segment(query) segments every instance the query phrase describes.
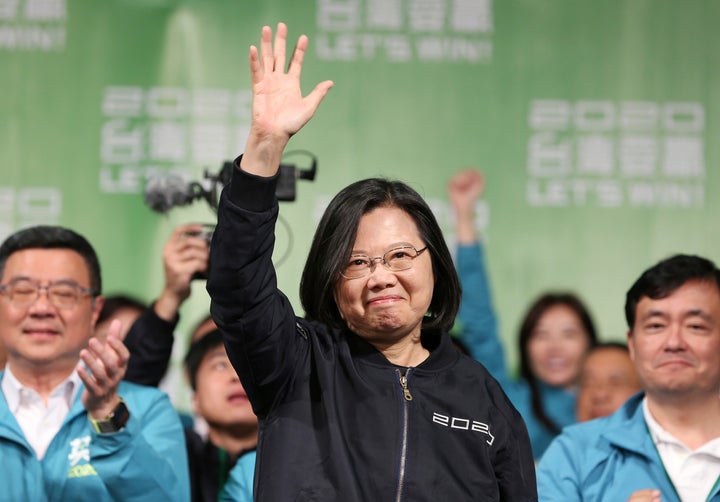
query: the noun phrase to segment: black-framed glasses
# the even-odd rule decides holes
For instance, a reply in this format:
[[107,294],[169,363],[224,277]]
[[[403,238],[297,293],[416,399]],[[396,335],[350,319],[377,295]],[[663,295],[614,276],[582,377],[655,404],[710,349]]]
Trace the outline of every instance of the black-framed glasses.
[[400,245],[385,252],[382,256],[373,258],[363,254],[352,254],[347,264],[341,272],[341,275],[347,279],[353,279],[368,276],[374,269],[376,262],[380,262],[387,269],[393,271],[401,271],[409,269],[413,267],[414,259],[427,249],[427,245],[419,250],[410,245]]
[[14,306],[19,307],[26,307],[32,305],[39,297],[41,291],[45,291],[50,302],[56,307],[62,309],[67,309],[72,308],[78,304],[82,298],[89,296],[95,297],[98,293],[95,290],[81,286],[71,281],[60,281],[52,283],[46,286],[41,285],[35,281],[28,279],[17,279],[0,286],[0,294],[5,295]]

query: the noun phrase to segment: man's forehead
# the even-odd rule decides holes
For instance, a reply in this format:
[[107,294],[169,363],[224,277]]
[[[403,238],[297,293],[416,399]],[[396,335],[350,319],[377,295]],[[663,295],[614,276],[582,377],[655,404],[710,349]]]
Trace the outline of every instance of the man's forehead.
[[28,248],[14,252],[8,256],[2,271],[2,283],[17,277],[24,277],[42,280],[51,280],[72,279],[76,281],[85,283],[89,281],[90,275],[87,264],[81,254],[69,248]]
[[627,366],[632,366],[632,362],[628,353],[618,348],[602,348],[594,351],[588,355],[584,369],[589,373],[597,372],[599,374],[610,374],[624,371]]
[[227,353],[223,344],[221,343],[217,345],[207,350],[207,351],[203,357],[203,362],[207,360],[208,361],[220,358],[228,358]]
[[708,315],[710,311],[720,309],[720,290],[714,282],[694,280],[685,283],[664,297],[655,299],[643,295],[637,303],[637,313],[640,318],[647,318],[657,316],[667,316],[679,309],[684,315]]

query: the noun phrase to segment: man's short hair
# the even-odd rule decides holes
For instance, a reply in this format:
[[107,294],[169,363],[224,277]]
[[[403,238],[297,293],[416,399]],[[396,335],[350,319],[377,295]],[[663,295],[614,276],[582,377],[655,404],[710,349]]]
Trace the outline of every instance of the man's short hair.
[[689,281],[701,281],[715,284],[720,292],[720,272],[713,262],[705,258],[692,255],[677,254],[661,261],[645,271],[626,293],[625,314],[630,331],[634,325],[637,305],[642,297],[646,296],[655,300],[665,298]]
[[141,314],[146,310],[146,304],[136,297],[124,294],[116,294],[118,295],[105,296],[103,306],[98,317],[97,323],[99,324],[107,320],[114,318],[115,314],[124,309],[133,310]]
[[223,340],[219,330],[215,328],[191,344],[184,360],[185,367],[192,390],[196,391],[197,373],[199,368],[206,354],[217,347],[223,345]]
[[102,289],[100,265],[95,250],[83,236],[69,229],[59,226],[39,225],[20,230],[8,237],[0,246],[0,276],[2,275],[7,260],[13,253],[28,249],[68,249],[76,252],[81,255],[85,262],[89,273],[90,287],[97,295],[101,294]]
[[595,352],[600,351],[604,349],[615,349],[629,354],[629,349],[626,343],[615,341],[608,341],[606,342],[600,342],[596,344],[587,351],[586,357]]

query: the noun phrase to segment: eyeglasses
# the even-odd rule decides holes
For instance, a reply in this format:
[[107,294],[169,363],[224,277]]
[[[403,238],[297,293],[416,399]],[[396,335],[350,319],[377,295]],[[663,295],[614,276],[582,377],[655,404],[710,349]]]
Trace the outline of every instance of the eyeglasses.
[[389,250],[380,257],[371,258],[363,254],[355,254],[351,255],[349,261],[343,270],[341,271],[341,275],[347,279],[353,279],[367,276],[373,271],[376,262],[381,262],[386,269],[393,271],[400,271],[412,268],[414,259],[427,249],[427,245],[419,250],[412,246],[408,245],[402,245]]
[[62,309],[68,309],[73,307],[78,304],[81,299],[87,296],[97,296],[97,292],[90,288],[83,287],[72,282],[63,281],[50,284],[46,286],[41,286],[37,282],[27,279],[18,279],[4,285],[0,285],[0,294],[7,296],[10,302],[17,307],[26,307],[31,305],[39,298],[41,290],[45,291],[50,302],[56,307]]

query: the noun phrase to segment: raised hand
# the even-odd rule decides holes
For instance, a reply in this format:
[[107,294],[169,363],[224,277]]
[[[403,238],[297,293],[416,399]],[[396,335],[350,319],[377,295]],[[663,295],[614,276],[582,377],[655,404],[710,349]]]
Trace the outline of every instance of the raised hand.
[[195,273],[206,271],[209,257],[209,247],[206,240],[198,235],[205,229],[202,224],[186,224],[176,228],[164,247],[162,255],[165,275],[165,286],[160,296],[156,302],[154,308],[159,317],[171,322],[175,317],[181,305],[189,296],[191,292],[191,282]]
[[448,195],[455,214],[456,234],[459,243],[464,244],[469,244],[476,240],[476,235],[474,219],[475,204],[482,195],[485,187],[485,180],[483,174],[477,170],[464,170],[456,173],[450,180],[448,184]]
[[308,46],[308,38],[304,35],[300,36],[291,56],[287,72],[285,69],[287,28],[284,23],[278,23],[273,45],[271,27],[265,26],[262,30],[260,51],[254,46],[250,47],[249,57],[253,96],[251,129],[242,162],[242,169],[261,176],[271,176],[277,171],[283,151],[291,136],[297,132],[311,119],[328,90],[333,86],[333,82],[328,80],[320,83],[304,98],[301,93],[300,80],[304,57]]
[[78,373],[85,386],[82,398],[83,405],[91,417],[98,420],[104,419],[115,410],[120,401],[117,391],[120,382],[124,376],[130,355],[122,340],[121,329],[122,325],[119,320],[113,320],[110,325],[104,342],[95,337],[90,339],[87,347],[80,352],[80,357],[83,364],[78,365]]

